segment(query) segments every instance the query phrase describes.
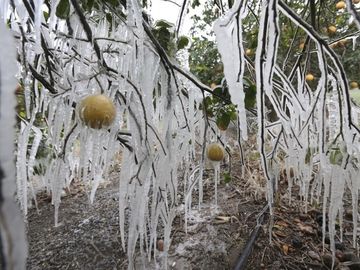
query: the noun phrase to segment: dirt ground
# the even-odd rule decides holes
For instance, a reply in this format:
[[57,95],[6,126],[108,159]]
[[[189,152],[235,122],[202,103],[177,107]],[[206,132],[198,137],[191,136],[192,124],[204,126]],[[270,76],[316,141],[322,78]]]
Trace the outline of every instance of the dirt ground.
[[[76,181],[62,201],[59,214],[60,226],[54,228],[54,209],[45,193],[38,194],[39,212],[34,208],[29,212],[28,221],[29,258],[27,268],[32,270],[71,269],[127,269],[128,264],[125,253],[121,248],[118,220],[118,179],[114,173],[113,177],[98,189],[95,202],[91,205],[84,186]],[[218,188],[218,207],[214,205],[214,187],[211,180],[204,188],[204,203],[200,210],[195,207],[188,221],[188,233],[184,229],[184,217],[180,207],[178,216],[174,221],[172,233],[172,242],[168,257],[168,269],[184,270],[197,269],[211,270],[224,269],[233,269],[257,223],[257,218],[266,205],[264,183],[256,158],[252,161],[252,146],[248,144],[248,163],[243,178],[241,175],[238,157],[232,156],[232,180],[227,184],[222,180]],[[329,237],[325,236],[325,244],[323,248],[321,230],[322,218],[320,206],[310,206],[307,214],[304,213],[303,204],[294,196],[293,203],[289,205],[286,191],[287,179],[283,175],[280,185],[280,193],[274,209],[273,229],[269,232],[270,219],[268,214],[264,213],[264,221],[258,237],[252,246],[252,251],[245,269],[331,269],[332,259],[329,249]],[[352,220],[350,212],[346,212],[344,220],[344,238],[341,242],[337,235],[335,269],[360,269],[360,261],[356,250],[352,248]],[[145,267],[147,269],[165,269],[161,263],[163,255],[160,251],[159,256]],[[212,179],[212,170],[206,170],[205,177]],[[136,269],[141,269],[138,261]],[[223,171],[228,170],[224,164]]]

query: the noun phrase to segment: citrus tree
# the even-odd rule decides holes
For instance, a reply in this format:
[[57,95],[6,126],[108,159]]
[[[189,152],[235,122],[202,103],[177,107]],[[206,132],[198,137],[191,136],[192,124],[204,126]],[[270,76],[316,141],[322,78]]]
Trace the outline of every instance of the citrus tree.
[[[288,185],[299,183],[306,210],[309,202],[323,200],[323,212],[329,212],[331,247],[334,252],[335,217],[342,214],[342,198],[346,184],[352,192],[354,233],[354,241],[356,236],[358,190],[359,130],[350,101],[349,80],[356,80],[356,72],[347,74],[346,59],[351,62],[350,39],[356,49],[358,33],[347,19],[354,19],[355,25],[360,26],[357,4],[347,0],[346,9],[327,5],[322,1],[261,1],[215,2],[215,13],[211,4],[207,6],[208,25],[217,16],[214,30],[222,64],[217,56],[213,41],[209,37],[195,39],[191,50],[190,68],[202,81],[182,69],[176,61],[176,51],[186,46],[186,39],[178,36],[178,27],[173,28],[166,22],[153,23],[143,10],[148,4],[136,1],[92,0],[24,1],[5,1],[0,7],[1,18],[6,21],[17,41],[18,62],[21,67],[17,75],[23,87],[25,111],[19,123],[16,158],[17,195],[26,216],[32,181],[36,173],[37,155],[41,141],[48,151],[45,170],[42,174],[42,181],[51,194],[55,215],[55,226],[59,225],[61,192],[77,178],[87,184],[90,201],[95,199],[96,189],[111,171],[115,154],[120,153],[122,157],[121,171],[119,177],[119,222],[121,242],[129,257],[129,269],[133,268],[134,259],[137,249],[143,257],[156,254],[156,239],[160,230],[164,238],[164,250],[168,251],[171,241],[171,225],[177,213],[179,184],[184,188],[185,222],[192,205],[192,191],[198,187],[198,202],[202,202],[202,181],[206,153],[215,163],[224,158],[224,149],[216,143],[206,150],[207,142],[222,140],[218,128],[226,129],[231,120],[239,126],[240,143],[247,138],[247,109],[256,115],[260,158],[267,183],[269,206],[273,205],[275,188],[282,168],[293,173]],[[1,234],[1,242],[7,245],[24,246],[23,242],[17,242]],[[207,58],[201,56],[202,50],[214,56],[205,67],[201,65]],[[269,111],[273,111],[276,117],[270,117]],[[182,11],[188,5],[184,1]],[[214,82],[214,91],[209,87]],[[184,174],[178,175],[181,167]],[[200,153],[200,160],[195,158]]]

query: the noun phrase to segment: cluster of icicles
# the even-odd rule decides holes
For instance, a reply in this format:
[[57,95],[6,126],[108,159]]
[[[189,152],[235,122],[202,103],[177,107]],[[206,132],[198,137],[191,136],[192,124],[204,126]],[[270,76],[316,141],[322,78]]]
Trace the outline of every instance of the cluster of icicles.
[[[256,74],[258,127],[258,142],[262,165],[268,184],[267,195],[270,206],[273,201],[281,171],[285,170],[289,180],[289,195],[295,182],[300,188],[300,195],[304,203],[304,211],[306,212],[309,204],[322,203],[324,217],[328,218],[331,251],[335,252],[335,225],[338,219],[342,229],[343,213],[343,199],[346,188],[351,191],[353,216],[353,244],[356,245],[358,217],[358,203],[360,183],[359,172],[360,150],[358,109],[350,107],[349,86],[344,70],[335,53],[310,26],[282,1],[270,0],[254,6],[256,12],[261,10],[259,24],[258,45],[256,53],[254,70]],[[247,1],[238,1],[228,13],[215,23],[215,32],[233,102],[237,103],[240,113],[240,124],[243,139],[247,140],[244,100],[242,81],[245,70],[246,61],[243,44],[247,43],[243,36],[243,19],[249,16],[250,11],[247,7]],[[300,64],[295,65],[289,74],[285,74],[278,56],[279,41],[282,37],[279,22],[280,16],[285,16],[296,26],[305,31],[316,46],[316,54],[320,76],[316,85],[311,88],[305,80],[306,68]],[[266,116],[265,97],[270,101],[278,117],[276,122],[269,123]],[[350,0],[346,2],[349,10],[354,7]],[[327,230],[325,221],[323,223],[323,231]],[[340,237],[342,241],[343,233],[341,229]]]
[[[19,49],[21,65],[20,76],[24,84],[26,115],[21,121],[17,149],[17,192],[23,211],[27,213],[29,198],[35,197],[33,184],[34,168],[41,163],[46,164],[46,172],[40,176],[42,185],[52,194],[52,202],[55,207],[55,226],[59,223],[59,208],[62,190],[70,185],[74,179],[80,179],[90,186],[90,201],[94,200],[97,188],[103,179],[107,179],[117,153],[122,155],[119,192],[119,212],[121,239],[129,258],[129,269],[133,268],[133,260],[137,245],[142,256],[156,254],[156,235],[162,231],[165,252],[169,248],[172,222],[177,213],[179,178],[184,180],[185,213],[191,209],[191,193],[196,185],[199,190],[199,202],[202,202],[202,183],[203,159],[196,161],[197,144],[204,146],[211,130],[206,128],[202,113],[196,107],[202,99],[201,92],[188,80],[164,63],[145,32],[141,10],[136,0],[127,1],[126,19],[114,17],[112,25],[101,13],[96,21],[88,20],[87,30],[78,14],[72,8],[67,22],[56,17],[55,12],[58,1],[52,1],[52,10],[46,22],[42,14],[43,0],[35,1],[32,17],[21,1],[14,1],[15,9],[5,0],[0,7],[1,16],[7,17],[11,9],[11,29],[20,40],[27,40]],[[306,211],[308,203],[322,200],[324,215],[328,213],[331,243],[333,251],[336,217],[342,220],[345,186],[351,190],[353,206],[354,240],[356,239],[358,189],[359,131],[352,119],[346,76],[333,51],[323,43],[317,34],[281,1],[267,0],[257,7],[261,11],[255,66],[257,86],[258,141],[262,164],[268,184],[268,199],[271,204],[283,162],[278,156],[283,156],[287,173],[291,167],[295,175],[289,182],[290,193],[293,182],[299,184]],[[242,33],[242,21],[247,15],[246,1],[238,1],[228,13],[216,22],[215,29],[233,102],[238,105],[242,140],[247,140],[247,131],[242,80],[245,69],[245,63]],[[310,90],[304,79],[304,73],[299,66],[286,75],[277,62],[277,48],[281,37],[278,24],[279,14],[287,17],[306,32],[317,46],[317,53],[321,75],[315,90]],[[101,93],[115,101],[116,119],[109,129],[92,129],[78,123],[76,105],[84,96]],[[266,121],[265,95],[270,100],[279,118],[274,124]],[[51,152],[45,161],[36,159],[40,144]],[[331,160],[331,152],[335,147],[343,156],[338,163]],[[49,90],[32,75],[38,74],[53,87]],[[40,124],[36,122],[40,113],[46,121]],[[31,29],[27,32],[29,16],[33,21]],[[178,176],[179,168],[184,173]],[[92,40],[88,41],[90,32]]]
[[[217,138],[210,129],[206,129],[202,111],[198,109],[203,97],[202,93],[193,83],[164,64],[154,45],[150,40],[143,26],[143,17],[137,0],[127,1],[126,19],[115,17],[111,23],[100,13],[97,22],[88,18],[93,15],[84,13],[90,33],[72,6],[68,21],[57,18],[55,12],[58,1],[51,1],[52,10],[45,22],[43,1],[34,1],[34,7],[31,11],[20,1],[15,1],[15,6],[6,0],[0,8],[3,17],[10,15],[11,30],[17,39],[20,64],[19,77],[24,85],[26,116],[18,115],[21,120],[17,144],[16,174],[17,194],[23,213],[27,214],[30,200],[34,200],[36,205],[36,192],[39,186],[50,192],[55,211],[55,227],[61,224],[60,204],[62,192],[76,179],[82,180],[89,189],[89,199],[92,203],[96,197],[96,191],[101,182],[107,179],[118,161],[115,157],[121,155],[121,170],[119,174],[119,218],[121,242],[129,257],[129,269],[133,269],[134,258],[137,250],[142,258],[156,256],[156,246],[158,237],[164,238],[164,251],[169,250],[171,226],[179,208],[178,195],[179,179],[184,179],[185,205],[187,210],[191,210],[191,193],[196,185],[202,190],[203,159],[199,160],[199,145],[207,145],[205,140]],[[95,129],[86,126],[79,119],[77,104],[87,96],[94,94],[102,94],[113,100],[116,110],[116,118],[108,128]],[[46,149],[46,155],[39,153]],[[92,41],[87,41],[91,33]],[[198,201],[202,201],[201,191]]]

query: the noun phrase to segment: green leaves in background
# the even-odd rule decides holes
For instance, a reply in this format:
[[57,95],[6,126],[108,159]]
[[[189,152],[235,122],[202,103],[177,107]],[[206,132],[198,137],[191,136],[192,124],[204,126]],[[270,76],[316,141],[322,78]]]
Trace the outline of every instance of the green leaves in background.
[[222,130],[226,130],[228,127],[230,123],[231,118],[230,116],[230,112],[221,110],[221,111],[218,112],[216,116],[216,123],[219,129]]
[[178,39],[177,44],[177,49],[180,50],[185,48],[189,43],[189,41],[188,37],[184,36],[180,36]]
[[227,87],[218,87],[213,90],[215,95],[211,96],[207,96],[200,105],[200,109],[204,110],[205,109],[207,117],[215,117],[215,122],[220,130],[226,130],[228,127],[231,121],[237,121],[237,110],[234,104],[228,102],[231,98]]
[[70,13],[70,5],[69,0],[60,0],[60,1],[56,8],[56,16],[60,18],[61,19],[67,19],[69,17]]
[[247,109],[254,108],[256,103],[256,85],[254,84],[252,84],[247,87],[244,87],[245,97],[245,101],[244,99],[245,104],[245,108]]
[[198,0],[193,0],[191,4],[191,7],[194,8],[200,6],[200,1]]
[[335,165],[338,164],[336,165],[341,165],[343,157],[343,155],[340,149],[338,148],[334,148],[330,150],[330,155],[329,159],[331,164]]
[[224,174],[223,172],[224,183],[226,183],[226,184],[230,182],[232,180],[231,176],[229,172],[225,172]]

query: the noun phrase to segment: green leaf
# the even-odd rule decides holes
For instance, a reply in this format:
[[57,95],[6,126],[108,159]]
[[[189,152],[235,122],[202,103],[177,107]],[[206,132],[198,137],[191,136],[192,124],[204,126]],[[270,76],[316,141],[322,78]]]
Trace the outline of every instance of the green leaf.
[[93,8],[94,4],[94,0],[86,0],[84,4],[83,2],[83,7],[86,11],[91,12]]
[[113,7],[117,7],[119,5],[119,1],[117,0],[104,0],[104,2],[105,2],[113,6]]
[[179,37],[177,44],[177,49],[180,50],[186,47],[189,43],[189,39],[185,36],[180,36],[182,37]]
[[222,130],[226,130],[228,127],[230,123],[231,117],[229,112],[221,112],[217,114],[216,119],[216,123],[219,129]]
[[232,180],[231,176],[229,172],[225,172],[223,175],[224,179],[224,183],[228,183]]
[[343,157],[342,153],[341,153],[340,149],[336,148],[337,149],[332,149],[330,152],[330,162],[331,164],[336,165],[336,164],[341,165]]
[[21,111],[20,113],[19,111],[19,115],[23,118],[26,118],[26,114],[25,111]]
[[212,98],[210,96],[206,96],[204,100],[202,104],[201,102],[201,109],[203,109],[203,103],[205,106],[206,113],[208,117],[213,117],[214,115],[212,104],[213,102]]
[[235,111],[231,111],[230,114],[230,118],[232,121],[236,121],[237,119],[237,112]]
[[158,28],[167,28],[165,29],[172,28],[174,25],[173,24],[165,20],[158,20],[157,22],[156,20],[155,27]]
[[107,13],[106,16],[107,21],[111,24],[112,24],[112,15],[109,13]]
[[43,14],[45,21],[47,21],[49,17],[49,13],[44,11]]
[[56,8],[56,16],[61,19],[67,19],[69,17],[70,13],[70,5],[69,0],[60,0],[60,1]]
[[200,1],[199,0],[195,0],[191,3],[191,7],[194,8],[200,6]]
[[245,101],[244,99],[245,104],[245,108],[249,109],[254,107],[256,103],[256,86],[253,84],[246,88],[245,89]]

